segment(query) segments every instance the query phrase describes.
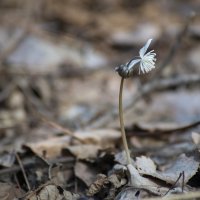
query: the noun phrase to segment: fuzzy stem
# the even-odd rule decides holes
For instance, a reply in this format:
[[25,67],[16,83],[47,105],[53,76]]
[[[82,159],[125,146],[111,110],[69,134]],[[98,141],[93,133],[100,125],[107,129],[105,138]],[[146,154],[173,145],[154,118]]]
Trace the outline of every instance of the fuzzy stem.
[[128,164],[131,164],[131,159],[129,150],[126,137],[124,125],[123,116],[123,108],[122,99],[124,80],[123,76],[121,79],[120,85],[119,98],[119,117],[121,130],[121,134],[124,147],[126,153],[127,161]]

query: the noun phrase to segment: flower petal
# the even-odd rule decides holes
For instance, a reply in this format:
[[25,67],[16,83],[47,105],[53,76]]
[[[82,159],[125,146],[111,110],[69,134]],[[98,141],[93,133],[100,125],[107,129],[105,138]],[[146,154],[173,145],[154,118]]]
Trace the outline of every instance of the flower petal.
[[144,46],[140,49],[139,54],[142,59],[145,54],[152,40],[153,39],[149,39]]
[[129,62],[127,65],[128,69],[131,70],[132,70],[132,69],[135,65],[141,61],[141,59],[134,59],[130,61]]

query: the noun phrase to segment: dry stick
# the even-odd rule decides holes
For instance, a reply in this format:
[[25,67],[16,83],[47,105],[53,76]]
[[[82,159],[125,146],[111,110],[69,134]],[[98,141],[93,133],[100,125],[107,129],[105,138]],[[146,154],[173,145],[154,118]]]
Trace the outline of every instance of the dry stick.
[[[61,158],[48,161],[51,163],[58,163],[65,164],[65,168],[66,167],[69,169],[73,168],[75,160],[73,157],[69,157],[65,158]],[[0,171],[0,176],[7,174],[13,174],[21,170],[22,169],[18,166],[13,166],[8,168],[2,169]],[[36,166],[39,165],[39,162],[31,160],[32,161],[27,161],[23,162],[24,169],[25,168],[31,168]]]
[[21,45],[21,43],[27,35],[28,33],[28,31],[24,31],[18,36],[19,35],[13,37],[9,45],[8,44],[8,48],[7,46],[0,55],[0,65],[2,65],[11,54],[13,52],[14,52],[19,45],[20,43]]
[[185,180],[185,172],[183,170],[182,175],[183,175],[182,182],[182,194],[184,192],[184,188]]
[[85,143],[85,140],[80,138],[72,133],[70,130],[51,120],[46,117],[43,116],[40,112],[35,109],[34,113],[33,113],[34,115],[45,123],[50,125],[52,127],[56,129],[61,131],[67,135],[70,136],[78,141],[82,143]]
[[122,102],[123,92],[124,78],[121,78],[120,86],[119,97],[119,117],[121,130],[121,134],[123,142],[124,148],[126,153],[127,161],[128,164],[131,164],[131,161],[130,154],[127,142],[125,131],[123,117],[123,106]]
[[30,184],[29,184],[26,173],[24,169],[23,165],[19,156],[16,152],[15,154],[16,158],[19,164],[23,174],[25,181],[29,191],[31,190]]
[[180,173],[179,176],[175,182],[164,195],[165,196],[175,187],[179,180],[180,180],[181,176],[183,176],[182,181],[182,194],[184,190],[184,171]]
[[[198,192],[190,192],[185,194],[181,194],[173,195],[166,197],[165,197],[161,199],[168,200],[192,200],[196,198],[198,198],[199,200],[200,196],[200,191],[196,191]],[[160,197],[156,197],[154,198],[146,198],[142,200],[159,200],[162,198]]]

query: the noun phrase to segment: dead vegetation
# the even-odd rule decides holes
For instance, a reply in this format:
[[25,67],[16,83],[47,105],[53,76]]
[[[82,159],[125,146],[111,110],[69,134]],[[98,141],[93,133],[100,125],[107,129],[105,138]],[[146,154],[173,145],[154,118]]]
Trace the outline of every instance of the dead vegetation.
[[[199,93],[200,77],[199,65],[200,61],[200,30],[199,5],[198,1],[131,1],[53,0],[30,1],[26,0],[0,0],[0,7],[0,139],[0,199],[5,200],[23,199],[28,200],[44,199],[57,200],[62,199],[71,200],[92,199],[99,200],[170,199],[199,199],[200,175],[199,171],[200,121],[200,97]],[[153,48],[157,54],[156,70],[149,75],[135,76],[127,80],[124,89],[124,107],[125,125],[129,146],[131,150],[131,165],[127,165],[121,139],[117,108],[120,77],[113,71],[115,67],[125,62],[136,55],[138,51],[149,38],[154,38]]]

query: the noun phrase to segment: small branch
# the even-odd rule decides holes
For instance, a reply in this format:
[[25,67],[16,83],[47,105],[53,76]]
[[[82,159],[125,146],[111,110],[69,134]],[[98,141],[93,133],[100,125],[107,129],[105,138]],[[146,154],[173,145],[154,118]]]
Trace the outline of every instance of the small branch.
[[[198,199],[200,198],[200,191],[196,191],[198,192],[191,192],[183,194],[171,195],[167,197],[165,197],[162,199],[167,200],[191,200],[199,198]],[[146,198],[143,200],[160,200],[161,198],[162,197],[157,197],[153,198]]]
[[121,130],[121,134],[124,147],[126,154],[127,160],[127,164],[131,164],[131,161],[130,154],[127,142],[125,131],[123,117],[123,102],[122,104],[123,98],[122,100],[123,92],[124,78],[121,78],[120,86],[119,97],[119,117]]
[[[72,157],[65,157],[61,158],[52,160],[49,160],[49,163],[58,163],[65,164],[65,167],[67,167],[67,169],[71,169],[74,165],[75,159]],[[13,167],[5,168],[0,170],[0,176],[9,174],[15,174],[15,173],[20,171],[21,169],[21,167],[19,166],[11,166]],[[34,168],[40,165],[40,162],[36,161],[38,160],[33,159],[32,160],[24,161],[23,164],[24,168]]]
[[16,49],[18,47],[28,34],[28,31],[24,31],[19,35],[16,34],[13,38],[12,38],[10,43],[3,51],[0,55],[0,64],[1,66],[3,62],[4,63],[7,59]]
[[23,175],[28,189],[30,191],[31,189],[30,185],[28,181],[26,173],[24,169],[24,167],[18,154],[16,152],[15,154],[16,158],[19,164]]

